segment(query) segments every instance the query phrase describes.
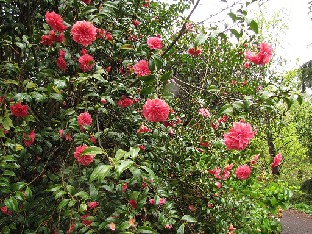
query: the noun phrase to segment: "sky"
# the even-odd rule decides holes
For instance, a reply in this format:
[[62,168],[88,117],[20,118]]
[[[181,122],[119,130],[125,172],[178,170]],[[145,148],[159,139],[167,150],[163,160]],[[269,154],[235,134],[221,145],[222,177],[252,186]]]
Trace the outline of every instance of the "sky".
[[[268,17],[268,18],[278,11],[282,11],[283,15],[285,14],[285,18],[283,19],[288,26],[284,34],[277,32],[278,37],[280,37],[281,44],[276,45],[275,54],[284,58],[287,60],[286,67],[287,65],[287,70],[297,68],[305,62],[312,60],[312,14],[308,16],[308,0],[268,0],[262,8],[262,10]],[[200,4],[192,15],[191,20],[195,22],[199,22],[205,19],[210,15],[218,12],[229,4],[236,2],[235,0],[227,0],[226,3],[219,0],[201,0]],[[256,13],[259,11],[257,2],[250,5],[250,11],[247,16],[251,17],[250,14]],[[221,19],[227,18],[230,20],[226,15],[229,11],[228,9],[224,14],[220,14],[208,21],[217,21]]]

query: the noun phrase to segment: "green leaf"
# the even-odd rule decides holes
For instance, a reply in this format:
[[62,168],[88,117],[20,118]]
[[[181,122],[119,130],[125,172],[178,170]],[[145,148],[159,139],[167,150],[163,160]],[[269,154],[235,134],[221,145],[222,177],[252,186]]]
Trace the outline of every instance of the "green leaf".
[[233,12],[232,12],[228,13],[228,14],[231,18],[233,21],[234,23],[237,19],[236,13],[235,15]]
[[158,233],[151,228],[151,227],[144,226],[139,228],[136,230],[136,233],[144,233],[150,234],[154,234]]
[[8,207],[8,209],[15,211],[18,209],[18,204],[17,200],[13,197],[9,197],[11,198],[8,198],[4,200],[4,204]]
[[63,98],[62,94],[56,93],[51,93],[50,97],[53,99],[54,99],[58,101],[62,101],[63,99]]
[[32,196],[32,192],[30,188],[28,186],[25,191],[25,194],[26,198],[30,198]]
[[119,175],[121,175],[123,171],[124,171],[130,167],[131,167],[131,166],[134,162],[130,160],[121,160],[120,162],[121,164],[117,166],[117,171]]
[[155,88],[154,86],[146,86],[148,87],[144,87],[141,91],[140,94],[144,96],[146,96],[154,92]]
[[67,86],[66,81],[58,79],[55,79],[54,81],[54,85],[59,89],[67,88],[65,87]]
[[73,196],[76,197],[81,197],[83,199],[88,199],[89,198],[89,194],[84,191],[81,191],[77,193]]
[[151,83],[155,81],[155,76],[153,75],[150,75],[146,76],[140,76],[139,79],[147,83]]
[[180,226],[177,231],[177,234],[184,234],[185,224],[184,224],[180,225]]
[[90,146],[84,150],[82,154],[83,155],[92,155],[103,154],[103,152],[101,148],[99,147],[94,146]]
[[243,102],[239,101],[237,101],[233,103],[233,108],[238,109],[236,110],[241,109],[245,106],[244,105]]
[[27,89],[37,88],[37,84],[36,84],[33,82],[28,82],[26,86],[26,90]]
[[11,129],[9,128],[12,127],[13,127],[13,123],[12,120],[11,120],[9,115],[7,114],[6,113],[5,117],[2,122],[3,127],[7,130]]
[[117,151],[115,155],[115,159],[119,160],[124,157],[127,152],[121,149],[117,150]]
[[91,182],[97,179],[101,181],[102,180],[107,176],[109,172],[112,167],[113,166],[105,165],[98,165],[100,166],[96,167],[90,176],[90,182]]
[[139,147],[131,147],[129,153],[132,159],[135,159],[140,151]]
[[132,50],[133,48],[131,44],[123,44],[120,48],[120,49],[125,50]]
[[230,29],[231,33],[238,39],[242,36],[241,32],[240,34],[236,29]]
[[181,219],[181,220],[185,220],[185,221],[193,223],[197,222],[195,218],[194,218],[189,215],[184,215]]
[[249,24],[250,29],[254,31],[257,35],[258,33],[258,25],[256,21],[252,20]]
[[69,203],[70,199],[64,199],[59,203],[58,208],[59,210],[60,208],[60,210],[64,207]]
[[171,78],[172,78],[173,74],[173,71],[169,71],[165,73],[161,76],[160,80],[164,82],[165,82]]

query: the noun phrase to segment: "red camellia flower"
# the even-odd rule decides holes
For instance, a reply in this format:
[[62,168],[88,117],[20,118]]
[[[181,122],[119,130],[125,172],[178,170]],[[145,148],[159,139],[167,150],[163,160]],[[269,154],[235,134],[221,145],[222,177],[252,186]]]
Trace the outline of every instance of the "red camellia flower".
[[133,66],[134,72],[136,75],[141,76],[146,76],[151,74],[151,72],[148,65],[148,61],[144,60],[140,60],[138,63]]
[[133,19],[132,24],[136,27],[140,25],[140,21],[136,20],[134,20]]
[[138,127],[137,133],[146,133],[151,132],[153,131],[146,126],[142,124],[139,128]]
[[67,65],[65,59],[64,60],[65,54],[66,52],[62,50],[60,50],[59,53],[59,58],[57,60],[57,66],[63,71],[65,71],[67,67]]
[[271,44],[267,43],[260,43],[259,46],[259,52],[258,54],[254,54],[250,51],[247,51],[245,54],[245,56],[249,61],[259,65],[263,65],[270,62],[273,53],[272,52],[272,48]]
[[96,34],[97,36],[96,28],[91,22],[83,21],[77,21],[73,26],[70,32],[73,37],[73,40],[82,45],[86,47],[87,46],[91,44],[92,44],[92,42],[96,40]]
[[156,49],[161,49],[163,47],[162,43],[162,39],[159,37],[149,37],[147,40],[148,47],[151,49],[158,50]]
[[166,199],[164,198],[160,198],[159,201],[159,205],[164,205],[166,203]]
[[90,226],[91,225],[93,221],[88,219],[90,215],[89,214],[85,214],[85,215],[80,216],[83,224],[87,226]]
[[119,106],[123,107],[121,108],[126,108],[134,104],[135,103],[133,99],[125,97],[126,96],[122,96],[120,100],[118,100],[116,104]]
[[188,51],[189,54],[195,57],[199,55],[200,53],[201,55],[202,50],[198,47],[196,48],[190,48]]
[[81,0],[86,4],[90,4],[91,0]]
[[143,145],[140,145],[139,148],[141,151],[145,151],[146,149],[147,148]]
[[82,128],[85,126],[90,126],[92,122],[92,118],[90,114],[87,112],[83,112],[85,113],[81,113],[77,118],[77,121],[81,129]]
[[89,147],[85,145],[82,145],[75,148],[74,156],[78,162],[78,163],[82,165],[87,166],[93,162],[95,155],[82,155],[83,151],[87,149]]
[[84,72],[89,71],[93,68],[95,64],[94,59],[91,55],[87,54],[82,55],[79,59],[79,68]]
[[96,140],[94,136],[92,134],[90,137],[90,141],[94,144],[96,144]]
[[245,149],[248,145],[250,141],[255,135],[256,131],[252,131],[252,127],[249,123],[239,122],[234,122],[232,127],[229,131],[229,132],[224,134],[224,142],[228,150],[241,150]]
[[60,32],[64,32],[68,27],[63,24],[63,20],[61,16],[57,14],[53,11],[54,12],[46,12],[45,19],[48,24],[52,29],[57,31]]
[[254,165],[254,163],[255,165],[258,160],[260,156],[260,154],[258,154],[254,156],[253,157],[250,161],[250,166]]
[[210,117],[210,114],[208,109],[204,108],[200,108],[199,110],[199,114],[202,115],[202,116],[208,118],[206,117]]
[[107,33],[105,37],[105,40],[109,41],[113,40],[113,37],[111,33]]
[[129,203],[132,208],[135,209],[137,208],[137,202],[136,201],[132,199],[133,200],[129,200]]
[[249,68],[250,67],[250,63],[249,62],[245,62],[244,65],[245,68]]
[[169,115],[170,108],[168,104],[165,101],[158,98],[154,99],[147,99],[147,100],[143,107],[143,116],[144,116],[146,120],[153,122],[159,122],[166,121]]
[[155,203],[154,199],[149,199],[149,204],[154,205]]
[[87,202],[87,205],[90,210],[94,209],[95,208],[99,205],[99,202]]
[[7,215],[11,215],[11,211],[8,210],[7,206],[2,206],[0,209],[3,214]]
[[28,105],[22,105],[19,101],[18,103],[11,105],[10,108],[12,115],[18,117],[22,117],[22,118],[27,116],[28,115],[28,111],[29,109]]
[[28,137],[24,132],[24,144],[27,148],[28,147],[34,143],[35,135],[35,133],[33,129],[29,134]]
[[249,179],[249,177],[251,173],[250,167],[246,165],[241,165],[236,169],[235,173],[236,177],[241,180],[246,180],[248,177]]
[[40,43],[47,46],[51,46],[53,42],[53,39],[49,36],[51,35],[42,35]]
[[272,164],[272,168],[276,167],[281,163],[282,159],[282,154],[280,153],[276,155],[273,160]]
[[126,192],[128,187],[128,183],[126,182],[125,182],[122,187],[122,192]]

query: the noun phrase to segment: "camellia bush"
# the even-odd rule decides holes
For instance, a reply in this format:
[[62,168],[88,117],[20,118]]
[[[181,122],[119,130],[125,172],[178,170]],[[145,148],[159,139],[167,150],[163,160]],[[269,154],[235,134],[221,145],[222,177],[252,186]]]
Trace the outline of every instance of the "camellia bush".
[[0,174],[0,221],[1,233],[280,233],[281,227],[279,223],[280,211],[287,203],[290,195],[287,185],[271,172],[282,163],[282,154],[278,153],[269,163],[255,139],[264,128],[258,120],[274,109],[274,103],[288,98],[285,93],[268,94],[265,81],[266,69],[273,55],[270,43],[256,40],[257,22],[246,22],[246,7],[250,2],[243,3],[238,11],[228,14],[240,27],[229,31],[238,38],[248,38],[233,45],[229,40],[230,34],[194,24],[182,14],[189,8],[192,13],[200,1],[180,1],[170,5],[156,1],[44,0],[46,1],[1,0],[1,59]]

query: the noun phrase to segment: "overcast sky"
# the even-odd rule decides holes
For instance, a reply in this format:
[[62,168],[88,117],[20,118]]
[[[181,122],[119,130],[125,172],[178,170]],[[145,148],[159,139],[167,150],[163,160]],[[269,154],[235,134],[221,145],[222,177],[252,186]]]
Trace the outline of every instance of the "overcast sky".
[[[276,11],[282,10],[290,17],[285,17],[285,23],[288,24],[288,29],[284,35],[280,34],[282,43],[280,44],[279,48],[275,48],[275,53],[287,59],[287,66],[289,70],[295,68],[312,59],[312,20],[311,22],[312,15],[308,15],[308,0],[268,0],[264,7],[264,11],[269,17]],[[197,22],[201,21],[207,18],[210,14],[218,12],[229,4],[231,5],[236,0],[227,0],[227,3],[224,3],[219,0],[202,0],[191,18],[192,21]],[[219,15],[212,19],[212,21],[226,17],[226,13],[222,15]],[[253,9],[254,11],[258,4],[253,4]]]

